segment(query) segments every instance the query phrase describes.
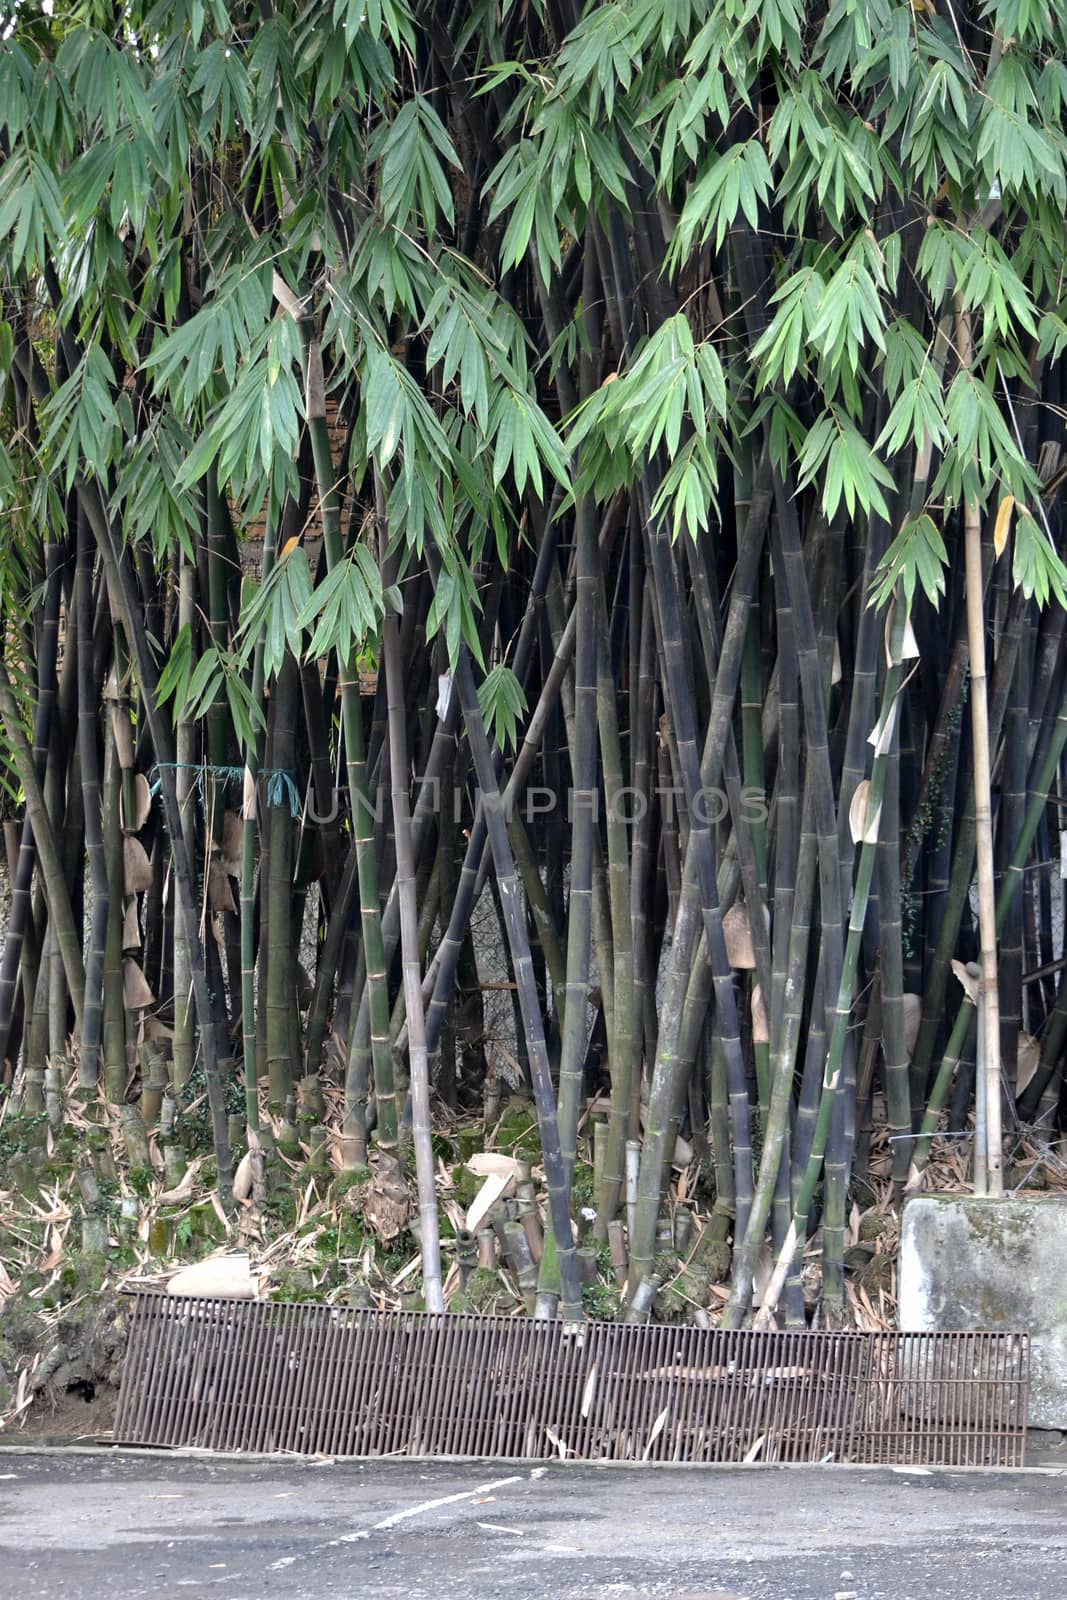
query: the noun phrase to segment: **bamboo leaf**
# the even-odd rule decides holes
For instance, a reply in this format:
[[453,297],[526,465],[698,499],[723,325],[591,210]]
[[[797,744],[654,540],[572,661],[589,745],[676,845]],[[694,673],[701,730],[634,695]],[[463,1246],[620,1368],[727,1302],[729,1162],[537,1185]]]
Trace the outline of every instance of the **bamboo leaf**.
[[512,670],[504,664],[498,664],[486,675],[478,689],[478,700],[486,726],[496,744],[502,751],[516,744],[520,717],[525,714],[527,707],[525,694]]
[[993,536],[993,545],[995,558],[999,558],[1003,554],[1009,535],[1015,502],[1013,497],[1009,495],[1003,498],[1000,503],[994,525]]

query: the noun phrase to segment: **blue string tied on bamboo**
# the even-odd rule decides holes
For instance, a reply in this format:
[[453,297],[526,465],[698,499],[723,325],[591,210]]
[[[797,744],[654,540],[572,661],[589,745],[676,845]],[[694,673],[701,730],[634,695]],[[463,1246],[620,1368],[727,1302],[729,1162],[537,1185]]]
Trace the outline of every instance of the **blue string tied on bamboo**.
[[[245,766],[221,765],[206,763],[168,762],[154,764],[149,773],[150,795],[154,800],[161,790],[161,779],[158,775],[163,768],[196,772],[194,788],[202,804],[204,803],[204,780],[209,777],[219,785],[244,784],[246,770]],[[278,807],[288,803],[292,818],[300,816],[300,798],[293,775],[287,769],[261,768],[258,775],[266,784],[266,802],[269,807]]]

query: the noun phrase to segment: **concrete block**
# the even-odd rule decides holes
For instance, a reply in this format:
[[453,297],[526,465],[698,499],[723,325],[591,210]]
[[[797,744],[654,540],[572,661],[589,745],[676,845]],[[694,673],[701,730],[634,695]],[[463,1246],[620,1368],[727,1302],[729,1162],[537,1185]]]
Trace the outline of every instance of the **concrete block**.
[[901,1331],[1024,1331],[1031,1335],[1031,1388],[1029,1424],[1038,1428],[1067,1428],[1067,1195],[988,1198],[954,1195],[932,1195],[912,1198],[904,1208],[900,1258],[899,1314]]

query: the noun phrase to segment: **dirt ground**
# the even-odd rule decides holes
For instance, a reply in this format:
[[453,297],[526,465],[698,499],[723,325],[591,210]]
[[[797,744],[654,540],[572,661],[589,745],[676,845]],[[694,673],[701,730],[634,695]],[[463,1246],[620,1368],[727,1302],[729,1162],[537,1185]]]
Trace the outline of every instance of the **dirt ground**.
[[64,1305],[50,1308],[28,1298],[10,1299],[0,1314],[0,1442],[40,1442],[108,1439],[112,1430],[126,1345],[128,1308],[126,1298],[107,1291],[83,1293]]
[[117,1391],[110,1388],[88,1392],[80,1387],[51,1396],[39,1395],[28,1409],[0,1434],[0,1446],[5,1442],[47,1445],[103,1441],[110,1437],[116,1412]]

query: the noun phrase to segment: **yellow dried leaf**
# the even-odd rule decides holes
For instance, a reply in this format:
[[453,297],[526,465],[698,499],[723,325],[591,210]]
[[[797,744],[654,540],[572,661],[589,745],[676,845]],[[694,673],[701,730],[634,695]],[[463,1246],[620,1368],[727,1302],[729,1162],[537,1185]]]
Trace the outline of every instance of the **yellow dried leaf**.
[[999,558],[1004,551],[1010,530],[1015,501],[1013,496],[1009,495],[1003,498],[999,505],[993,531],[993,542],[995,557]]

